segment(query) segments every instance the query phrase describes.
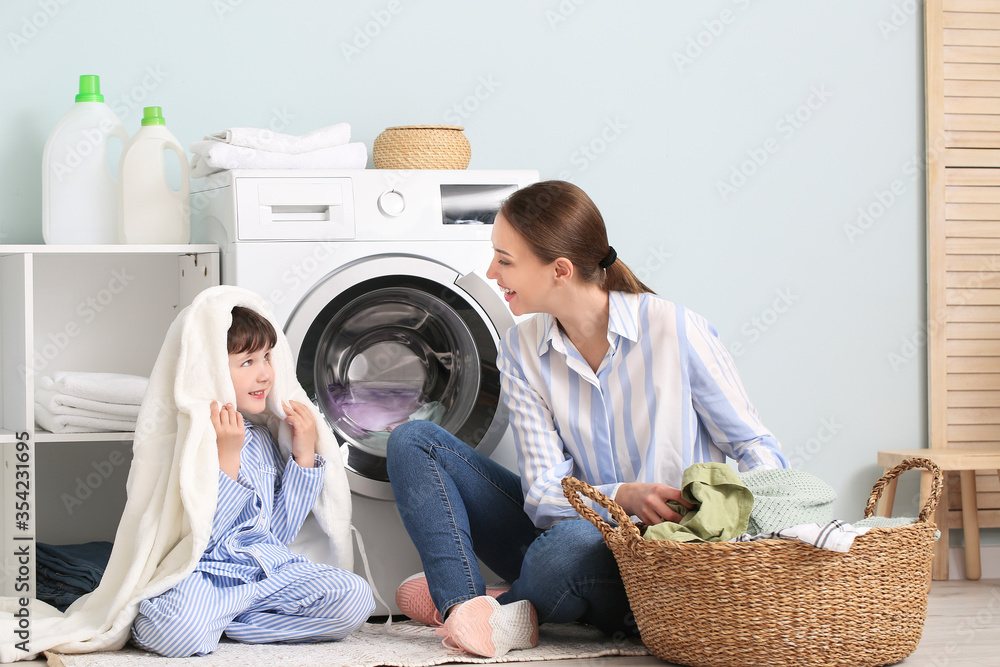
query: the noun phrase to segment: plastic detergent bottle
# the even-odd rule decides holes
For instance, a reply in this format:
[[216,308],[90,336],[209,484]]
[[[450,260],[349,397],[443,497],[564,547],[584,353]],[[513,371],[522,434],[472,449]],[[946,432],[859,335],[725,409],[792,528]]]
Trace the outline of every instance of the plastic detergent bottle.
[[51,244],[109,244],[118,242],[119,198],[116,165],[109,165],[109,144],[117,139],[123,146],[128,140],[128,133],[121,121],[104,101],[98,75],[81,75],[75,103],[56,125],[45,143],[42,164],[42,229],[45,242]]
[[[145,107],[140,130],[131,138],[122,154],[120,166],[121,194],[121,217],[118,237],[123,244],[187,244],[190,239],[190,216],[189,179],[190,169],[185,151],[171,132],[166,128],[160,107]],[[168,181],[165,158],[165,151],[174,151],[180,160],[181,180],[179,189],[174,190]]]

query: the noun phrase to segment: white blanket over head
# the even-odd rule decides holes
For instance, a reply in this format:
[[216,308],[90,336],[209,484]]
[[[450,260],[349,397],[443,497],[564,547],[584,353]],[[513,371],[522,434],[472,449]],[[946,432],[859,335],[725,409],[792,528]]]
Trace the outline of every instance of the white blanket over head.
[[125,645],[140,602],[170,589],[193,570],[208,544],[217,502],[219,465],[215,431],[210,419],[211,401],[237,403],[228,365],[227,338],[233,306],[248,307],[265,316],[274,325],[279,341],[270,356],[275,378],[265,412],[251,419],[270,427],[285,458],[291,454],[291,429],[283,420],[282,401],[295,400],[312,408],[319,432],[317,451],[326,458],[324,489],[291,549],[316,561],[351,570],[354,555],[350,541],[351,499],[342,460],[333,434],[296,379],[294,362],[288,342],[263,298],[240,287],[222,286],[203,290],[171,325],[151,374],[148,389],[139,412],[127,485],[128,497],[108,566],[98,589],[75,602],[64,614],[37,600],[30,604],[30,639],[27,652],[18,647],[16,611],[20,608],[17,598],[3,598],[0,614],[0,662],[29,659],[43,650],[76,653],[116,649]]

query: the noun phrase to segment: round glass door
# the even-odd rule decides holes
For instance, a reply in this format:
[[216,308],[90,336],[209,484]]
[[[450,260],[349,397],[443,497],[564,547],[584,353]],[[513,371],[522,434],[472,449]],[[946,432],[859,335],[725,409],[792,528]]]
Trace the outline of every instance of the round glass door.
[[384,457],[388,435],[398,424],[415,419],[427,419],[453,432],[467,419],[472,409],[480,380],[477,350],[471,332],[456,312],[435,296],[411,287],[390,287],[372,290],[354,299],[330,318],[320,339],[314,366],[315,384],[320,405],[330,424],[340,438],[370,455]]
[[[362,489],[352,480],[354,490],[376,497],[391,498],[385,460],[387,439],[395,426],[416,419],[433,421],[474,447],[497,430],[497,413],[501,411],[499,377],[495,364],[497,349],[495,330],[468,296],[448,285],[415,275],[382,275],[315,296],[326,304],[313,303],[307,314],[298,309],[289,324],[306,315],[312,318],[302,337],[296,363],[297,379],[319,408],[340,442],[347,473],[363,478]],[[506,428],[506,414],[502,412],[500,427]]]

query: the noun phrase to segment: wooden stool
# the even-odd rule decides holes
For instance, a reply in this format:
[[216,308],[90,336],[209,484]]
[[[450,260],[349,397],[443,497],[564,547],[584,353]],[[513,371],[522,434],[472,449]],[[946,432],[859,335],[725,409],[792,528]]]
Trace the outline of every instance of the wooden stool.
[[[934,462],[944,471],[959,471],[961,490],[961,510],[965,547],[966,579],[979,580],[981,575],[978,514],[975,476],[977,470],[996,470],[1000,477],[1000,450],[968,450],[944,448],[905,450],[879,450],[877,456],[877,463],[887,471],[907,458],[924,457]],[[934,521],[942,531],[942,538],[935,543],[934,552],[933,580],[947,580],[949,563],[947,531],[948,500],[944,495],[935,512]],[[891,516],[897,480],[893,479],[885,489],[878,512],[879,516]],[[929,495],[931,477],[930,472],[922,471],[920,489],[920,507]]]

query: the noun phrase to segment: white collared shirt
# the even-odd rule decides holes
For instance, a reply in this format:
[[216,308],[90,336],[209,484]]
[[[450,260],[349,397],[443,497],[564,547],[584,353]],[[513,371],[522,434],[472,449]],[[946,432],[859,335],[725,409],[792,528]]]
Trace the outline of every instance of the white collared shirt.
[[508,330],[501,343],[498,364],[516,446],[527,514],[538,528],[547,528],[558,521],[579,516],[563,495],[560,480],[568,474],[588,482],[613,499],[622,482],[655,482],[680,487],[683,471],[694,462],[723,461],[728,456],[738,461],[740,470],[789,467],[778,442],[760,420],[741,383],[734,364],[713,326],[700,315],[652,294],[609,293],[608,350],[595,373],[549,314],[539,314]]

